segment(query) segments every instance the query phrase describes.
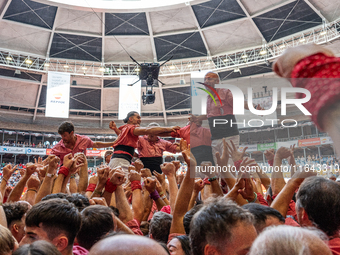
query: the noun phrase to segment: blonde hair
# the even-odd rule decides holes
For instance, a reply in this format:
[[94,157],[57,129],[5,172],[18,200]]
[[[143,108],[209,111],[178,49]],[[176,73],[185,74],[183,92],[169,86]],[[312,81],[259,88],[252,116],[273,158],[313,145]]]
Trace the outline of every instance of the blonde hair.
[[15,243],[14,238],[9,230],[9,229],[6,228],[0,225],[0,255],[6,255],[11,252],[14,248]]

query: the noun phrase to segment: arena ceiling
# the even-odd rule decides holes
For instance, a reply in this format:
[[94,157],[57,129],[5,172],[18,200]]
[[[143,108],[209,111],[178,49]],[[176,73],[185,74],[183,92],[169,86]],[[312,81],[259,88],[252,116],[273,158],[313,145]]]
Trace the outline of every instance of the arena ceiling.
[[[52,59],[63,64],[75,61],[86,63],[110,64],[115,63],[131,63],[130,55],[140,62],[162,62],[172,56],[173,64],[200,59],[212,60],[217,65],[217,56],[233,54],[275,43],[279,43],[290,37],[317,28],[322,29],[340,19],[340,2],[336,0],[228,0],[158,1],[152,1],[162,5],[153,6],[150,0],[125,1],[121,0],[104,1],[84,0],[71,1],[61,0],[0,0],[0,50],[3,58],[10,55],[40,58],[44,61]],[[0,96],[1,114],[17,112],[23,116],[27,115],[31,122],[43,121],[46,85],[46,69],[36,70],[24,65],[20,75],[8,62],[0,64]],[[81,76],[77,74],[71,79],[76,82],[71,87],[71,118],[98,120],[101,125],[110,119],[117,119],[118,107],[118,80],[116,76],[87,75]],[[165,123],[173,119],[184,121],[190,111],[190,75],[184,74],[166,75],[160,78],[167,85],[156,87],[156,104],[141,107],[145,118],[156,119]],[[271,73],[271,62],[262,60],[251,66],[245,59],[240,73],[232,69],[220,69],[220,76],[224,80]],[[330,41],[326,38],[325,43],[338,54],[340,48],[337,40]],[[269,60],[274,57],[274,53],[267,54]],[[13,57],[11,62],[18,65]],[[339,29],[335,27],[335,33],[339,33]]]

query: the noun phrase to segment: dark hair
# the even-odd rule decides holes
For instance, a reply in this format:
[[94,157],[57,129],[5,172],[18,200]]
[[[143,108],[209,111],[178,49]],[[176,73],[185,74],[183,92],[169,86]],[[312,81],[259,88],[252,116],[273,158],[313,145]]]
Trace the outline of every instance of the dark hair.
[[120,215],[119,210],[119,209],[115,207],[110,205],[111,206],[108,206],[113,212],[116,217],[119,217],[119,213]]
[[26,244],[18,248],[13,254],[14,255],[61,255],[61,254],[56,247],[52,244],[46,241],[42,240],[39,240],[30,244]]
[[191,255],[191,250],[189,237],[186,235],[180,235],[175,237],[174,236],[174,240],[176,238],[180,241],[182,248],[182,249],[185,254],[186,255]]
[[256,229],[259,233],[261,231],[265,228],[266,224],[266,221],[269,216],[276,217],[281,223],[285,223],[285,219],[281,214],[280,212],[273,208],[259,204],[253,203],[249,203],[244,205],[241,207],[251,212],[254,216],[254,225]]
[[189,236],[192,253],[196,255],[203,255],[205,246],[208,244],[215,246],[218,250],[222,250],[229,242],[232,237],[232,229],[240,222],[247,224],[252,224],[253,219],[253,215],[233,202],[222,197],[217,198],[210,198],[201,210],[195,214],[191,222],[190,229],[190,234]]
[[8,229],[9,227],[10,229],[11,224],[15,222],[16,221],[21,221],[22,218],[29,208],[27,204],[25,203],[20,202],[16,202],[14,203],[7,203],[3,204],[3,208],[6,216]]
[[134,116],[136,114],[140,114],[138,112],[134,111],[130,111],[127,115],[125,119],[123,119],[124,123],[127,123],[128,122],[130,117]]
[[296,197],[297,201],[297,208],[304,208],[307,214],[310,221],[318,228],[324,232],[329,236],[332,236],[338,232],[340,225],[340,185],[333,181],[326,179],[322,177],[309,177],[304,180],[299,189]]
[[71,133],[73,130],[74,132],[74,125],[70,122],[64,121],[66,122],[62,122],[60,126],[58,128],[58,134],[62,135],[62,134],[66,132]]
[[150,223],[150,227],[149,229],[151,235],[152,233],[152,237],[155,241],[167,243],[171,225],[172,219],[172,215],[159,211],[161,212],[156,212],[153,216]]
[[85,196],[81,194],[77,193],[73,193],[72,195],[68,195],[64,193],[56,193],[54,194],[50,194],[45,196],[41,201],[46,201],[52,199],[65,199],[70,202],[74,204],[74,205],[78,210],[80,212],[85,208],[88,206],[90,206],[89,199]]
[[80,246],[81,246],[88,250],[106,234],[114,230],[114,224],[112,214],[113,216],[113,211],[109,208],[105,206],[99,205],[95,205],[85,208],[81,213],[81,218],[82,224],[77,236],[77,240]]
[[160,242],[158,242],[165,250],[166,251],[168,255],[171,255],[168,248],[166,243]]
[[186,213],[183,219],[183,223],[186,234],[189,235],[190,231],[190,225],[191,221],[194,216],[203,206],[203,204],[197,204]]
[[81,218],[80,214],[73,204],[64,199],[51,199],[46,201],[42,201],[36,204],[27,212],[26,219],[26,226],[31,227],[40,227],[39,224],[42,223],[42,229],[46,232],[49,239],[52,240],[61,233],[63,233],[67,236],[68,240],[68,246],[73,245],[74,240],[80,228],[81,222]]

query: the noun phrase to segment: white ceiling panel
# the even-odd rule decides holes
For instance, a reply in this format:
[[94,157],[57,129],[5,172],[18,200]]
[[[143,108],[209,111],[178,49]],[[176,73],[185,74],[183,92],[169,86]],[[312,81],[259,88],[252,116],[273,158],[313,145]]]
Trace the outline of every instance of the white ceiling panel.
[[250,47],[258,45],[261,45],[262,41],[261,37],[255,30],[253,26],[249,20],[244,20],[242,21],[234,22],[231,24],[226,23],[225,25],[220,26],[204,31],[204,35],[207,41],[210,50],[212,55],[233,51],[239,49]]
[[149,37],[105,37],[105,54],[104,56],[105,62],[117,62],[121,61],[132,62],[129,56],[117,41],[118,40],[123,46],[130,55],[139,62],[153,62],[153,56],[151,44]]

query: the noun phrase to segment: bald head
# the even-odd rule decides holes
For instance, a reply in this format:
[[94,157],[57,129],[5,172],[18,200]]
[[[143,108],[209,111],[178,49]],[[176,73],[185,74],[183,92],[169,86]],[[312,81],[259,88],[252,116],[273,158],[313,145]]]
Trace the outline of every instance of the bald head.
[[90,250],[89,255],[137,255],[141,254],[156,255],[167,255],[167,253],[163,247],[155,241],[149,238],[135,235],[128,235],[122,234],[124,235],[118,235],[106,238],[99,242],[94,245]]

